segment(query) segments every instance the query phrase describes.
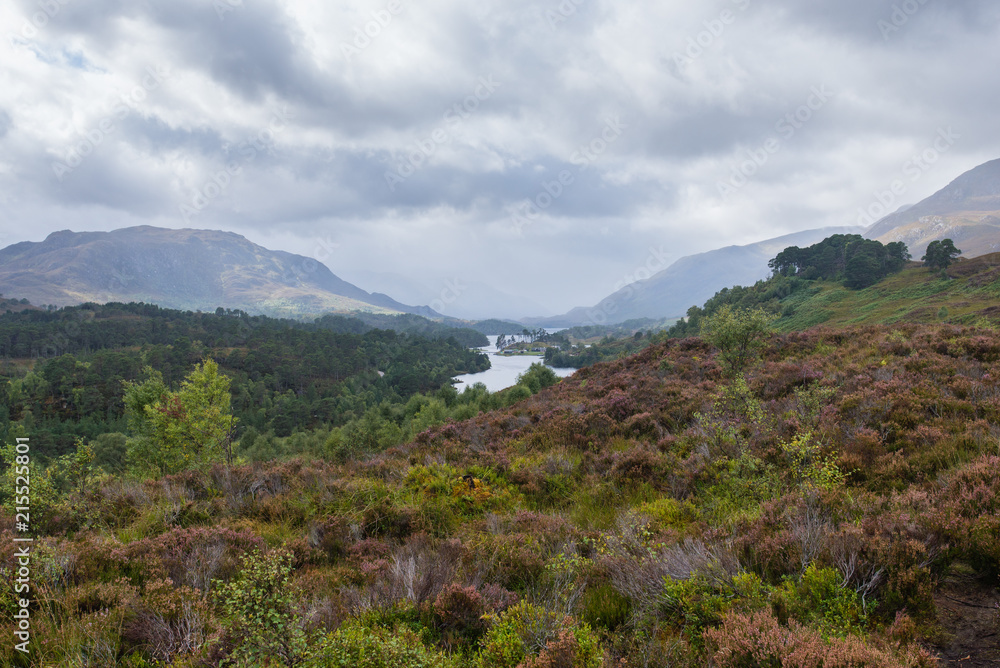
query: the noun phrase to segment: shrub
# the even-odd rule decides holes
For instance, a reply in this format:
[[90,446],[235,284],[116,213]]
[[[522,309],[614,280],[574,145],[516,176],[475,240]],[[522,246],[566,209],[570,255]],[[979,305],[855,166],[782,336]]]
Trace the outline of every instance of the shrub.
[[142,601],[134,617],[128,622],[123,635],[132,645],[145,651],[156,661],[169,662],[179,655],[192,655],[202,650],[216,634],[217,625],[205,596],[187,587],[175,588],[169,579],[147,583]]
[[231,582],[222,584],[217,595],[229,624],[229,632],[237,641],[228,662],[240,666],[268,665],[269,661],[276,660],[286,665],[296,665],[302,661],[307,645],[302,619],[294,609],[294,592],[289,588],[292,557],[288,552],[263,553],[258,550],[241,558],[242,566],[238,577]]
[[985,570],[996,570],[1000,565],[1000,486],[996,472],[1000,469],[1000,456],[984,456],[956,472],[942,491],[939,503],[941,510],[941,527],[957,544],[961,553],[970,563]]
[[792,622],[786,627],[781,626],[769,611],[746,614],[734,613],[726,616],[720,628],[707,630],[704,635],[711,652],[714,665],[720,668],[912,668],[936,666],[935,661],[923,650],[906,650],[894,652],[868,642],[857,636],[825,640],[819,632]]
[[486,611],[486,604],[481,594],[473,587],[462,587],[456,584],[452,584],[445,587],[434,601],[432,608],[439,627],[447,634],[453,633],[465,639],[474,640],[485,630],[485,622],[482,618]]
[[499,617],[484,637],[481,648],[473,662],[474,668],[503,668],[557,666],[571,668],[599,668],[603,662],[603,656],[596,638],[587,624],[577,624],[571,617],[563,616],[527,602],[523,601],[509,609]]
[[733,308],[729,305],[724,305],[716,313],[702,321],[701,334],[707,342],[721,351],[719,356],[726,374],[734,376],[744,371],[759,355],[776,317],[760,308],[752,310]]
[[185,529],[178,528],[154,538],[148,538],[131,543],[115,551],[112,555],[126,563],[136,559],[159,559],[167,574],[176,584],[188,586],[204,591],[209,590],[213,578],[228,579],[237,571],[237,557],[253,549],[261,548],[264,540],[249,531],[238,531],[217,527],[198,527]]
[[842,586],[843,578],[835,568],[818,568],[813,564],[809,564],[798,583],[788,580],[776,596],[775,607],[802,622],[814,623],[828,631],[840,635],[862,631],[867,625],[867,616],[857,591]]
[[367,626],[357,620],[351,620],[325,639],[312,657],[303,664],[303,668],[340,668],[344,667],[359,668],[458,668],[459,663],[440,652],[427,647],[417,633],[405,627],[393,629]]

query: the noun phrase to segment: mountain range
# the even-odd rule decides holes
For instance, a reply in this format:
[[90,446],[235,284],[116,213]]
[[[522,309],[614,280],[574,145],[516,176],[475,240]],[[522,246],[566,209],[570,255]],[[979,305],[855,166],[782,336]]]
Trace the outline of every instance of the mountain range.
[[737,285],[750,285],[770,275],[767,261],[786,247],[811,245],[833,234],[857,234],[886,243],[900,241],[906,243],[914,259],[920,259],[931,241],[950,237],[969,259],[1000,250],[1000,159],[983,164],[961,175],[940,191],[912,206],[902,208],[867,227],[832,227],[805,231],[744,246],[732,246],[682,258],[648,279],[628,285],[590,307],[578,307],[561,316],[524,319],[526,323],[550,327],[567,327],[592,324],[617,323],[636,318],[682,317],[690,306],[702,304],[721,289]]
[[[298,317],[334,312],[411,313],[439,319],[443,310],[451,316],[472,318],[499,317],[517,319],[517,309],[535,309],[533,301],[505,294],[479,281],[458,285],[443,279],[439,287],[423,286],[375,267],[360,278],[410,300],[427,300],[431,306],[410,306],[379,292],[370,293],[335,275],[321,262],[299,255],[264,248],[233,232],[139,226],[108,232],[54,232],[41,242],[22,242],[0,249],[0,293],[37,304],[70,305],[86,302],[140,301],[187,310],[212,310],[220,306],[261,314]],[[968,259],[1000,250],[1000,158],[971,169],[933,195],[864,227],[831,227],[808,230],[742,246],[731,246],[681,258],[650,278],[627,285],[591,307],[578,307],[560,316],[523,318],[519,321],[530,326],[560,327],[618,323],[633,319],[682,317],[690,306],[702,304],[721,289],[735,285],[750,285],[769,276],[768,260],[789,245],[808,246],[834,234],[858,234],[884,242],[903,241],[917,260],[932,240],[952,238]]]
[[946,187],[917,204],[884,217],[869,228],[865,236],[885,243],[899,241],[905,242],[914,258],[920,258],[931,241],[950,237],[967,257],[975,257],[1000,250],[1000,159],[983,164],[961,175]]

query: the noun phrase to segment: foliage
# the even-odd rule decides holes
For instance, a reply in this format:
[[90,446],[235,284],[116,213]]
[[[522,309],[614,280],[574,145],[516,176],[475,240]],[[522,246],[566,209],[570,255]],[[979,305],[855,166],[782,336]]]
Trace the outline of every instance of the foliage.
[[289,586],[292,566],[292,554],[285,552],[264,553],[257,551],[244,557],[239,575],[232,581],[220,584],[217,595],[235,640],[235,647],[226,664],[239,667],[266,665],[273,660],[284,666],[302,666],[307,653],[307,639],[301,618],[294,609],[295,599]]
[[[653,338],[636,355],[591,366],[536,393],[525,384],[495,395],[478,386],[457,393],[450,386],[396,398],[366,396],[380,381],[355,387],[364,397],[347,416],[314,424],[295,415],[287,435],[240,412],[241,375],[220,361],[219,373],[232,377],[233,415],[249,417],[230,464],[221,459],[151,478],[111,468],[137,434],[149,407],[187,387],[180,383],[208,348],[192,341],[181,366],[149,354],[155,372],[142,376],[142,354],[124,366],[129,412],[109,403],[90,434],[61,433],[73,448],[33,462],[32,485],[43,518],[34,547],[33,649],[42,665],[290,665],[516,666],[649,665],[932,666],[919,642],[950,643],[949,655],[982,659],[975,649],[934,630],[940,618],[935,605],[960,573],[970,600],[987,600],[999,565],[998,444],[1000,418],[1000,331],[971,325],[899,324],[770,334],[760,339],[742,373],[735,374],[721,347],[699,338]],[[35,370],[0,386],[9,436],[32,436],[36,425],[84,424],[64,406],[88,406],[77,380],[115,378],[109,357],[38,359]],[[0,532],[1,605],[14,609],[12,515],[5,509]],[[857,295],[908,282],[920,286],[947,282],[911,269]],[[978,273],[972,260],[951,267],[955,285]],[[10,645],[0,649],[0,664],[15,665]],[[768,289],[806,281],[779,275]],[[803,299],[815,286],[791,290],[784,299]],[[306,402],[308,382],[290,393]],[[263,391],[246,405],[269,400]]]
[[484,638],[481,649],[472,665],[478,668],[514,668],[518,666],[535,667],[558,665],[574,668],[597,668],[602,665],[602,658],[596,637],[588,625],[575,623],[572,619],[547,610],[543,607],[522,601],[499,616]]
[[917,668],[936,664],[926,653],[919,650],[894,651],[868,645],[862,638],[855,636],[825,640],[820,633],[793,622],[785,628],[768,611],[748,614],[732,613],[726,617],[720,629],[707,631],[705,635],[714,646],[713,663],[721,668],[742,668],[750,666],[788,668]]
[[145,383],[127,383],[124,400],[129,421],[137,435],[129,451],[129,457],[136,467],[148,467],[163,474],[172,474],[187,468],[205,466],[221,460],[231,464],[233,460],[231,447],[236,421],[231,414],[230,379],[219,372],[218,364],[208,358],[187,376],[178,392],[167,392],[159,375],[150,369]]
[[441,652],[426,646],[417,632],[405,627],[391,629],[368,626],[359,621],[352,621],[346,623],[322,642],[312,658],[303,664],[304,668],[339,668],[349,666],[355,668],[457,668],[460,664]]
[[720,349],[720,360],[725,371],[732,376],[742,373],[756,359],[763,347],[775,317],[762,309],[748,310],[736,310],[726,305],[702,322],[702,335],[709,344]]
[[530,390],[532,394],[536,394],[542,389],[549,387],[559,382],[559,378],[552,369],[541,363],[533,363],[526,371],[518,375],[517,380],[517,384],[526,386]]
[[78,437],[92,441],[104,433],[126,432],[123,380],[136,385],[152,378],[143,368],[155,369],[165,386],[157,394],[176,389],[193,365],[207,358],[215,359],[222,373],[231,379],[232,411],[241,426],[285,438],[297,429],[312,429],[328,424],[342,426],[385,402],[402,404],[414,394],[435,392],[457,375],[489,369],[489,357],[468,348],[466,343],[486,343],[480,340],[463,342],[427,331],[428,339],[414,333],[418,328],[405,328],[405,333],[375,329],[356,320],[344,319],[361,327],[340,327],[330,322],[302,323],[222,310],[215,313],[180,312],[145,304],[84,305],[50,311],[28,310],[0,315],[0,359],[7,362],[0,371],[0,437],[6,436],[13,423],[31,426],[34,453],[48,460],[71,451]]
[[623,358],[640,351],[660,340],[661,333],[645,332],[639,330],[627,336],[608,334],[598,341],[591,344],[563,345],[559,348],[551,347],[545,349],[545,363],[556,368],[583,368],[604,361],[611,361]]
[[884,245],[874,240],[867,240],[859,235],[847,235],[837,234],[807,248],[791,247],[785,249],[768,262],[775,275],[790,276],[799,276],[806,279],[844,280],[846,286],[855,289],[867,288],[891,274],[899,272],[910,258],[906,246],[901,242],[894,242]]
[[820,454],[821,450],[820,445],[814,441],[812,432],[805,432],[797,435],[789,441],[780,443],[781,450],[789,460],[789,472],[799,484],[810,490],[827,491],[835,491],[843,486],[846,476],[831,457],[824,457]]
[[933,270],[938,269],[942,270],[947,269],[962,252],[961,250],[957,249],[951,239],[947,238],[939,241],[938,240],[930,242],[926,250],[925,254],[921,259],[925,265]]
[[485,332],[477,327],[466,327],[463,321],[449,321],[439,322],[414,314],[401,314],[389,315],[356,311],[349,316],[335,315],[325,315],[314,321],[317,328],[342,333],[363,334],[374,329],[391,330],[395,332],[421,336],[430,339],[453,339],[467,348],[488,346],[487,333],[493,333],[492,330]]

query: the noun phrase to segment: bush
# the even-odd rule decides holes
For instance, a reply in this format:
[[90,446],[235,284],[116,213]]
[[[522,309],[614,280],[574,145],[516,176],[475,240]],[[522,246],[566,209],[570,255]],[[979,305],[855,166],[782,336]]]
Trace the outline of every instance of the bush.
[[577,624],[571,617],[563,616],[527,602],[523,601],[509,609],[499,617],[483,639],[481,650],[472,663],[475,668],[541,668],[545,666],[557,666],[569,668],[599,668],[603,662],[603,656],[595,635],[587,624]]
[[792,622],[786,627],[781,626],[771,612],[758,612],[747,615],[737,613],[726,616],[720,628],[706,631],[705,637],[711,649],[714,665],[720,668],[912,668],[933,666],[937,663],[922,649],[894,652],[874,645],[857,636],[825,640],[819,632]]
[[313,656],[303,664],[303,668],[340,668],[344,667],[359,668],[458,668],[459,663],[440,652],[425,646],[420,636],[412,630],[405,627],[398,627],[392,630],[376,626],[370,627],[356,620],[351,620],[325,639]]
[[442,633],[445,645],[460,644],[470,645],[478,641],[487,628],[486,615],[499,613],[509,607],[518,600],[515,594],[493,584],[487,585],[481,591],[473,586],[462,586],[454,583],[445,587],[438,595],[430,607],[433,614],[435,625]]
[[728,305],[724,305],[714,314],[703,321],[701,332],[704,339],[713,346],[720,350],[719,358],[727,375],[734,376],[743,372],[759,355],[776,317],[759,307],[755,309],[735,309]]
[[959,553],[973,565],[987,571],[996,572],[1000,565],[1000,509],[1000,481],[997,477],[997,472],[1000,467],[1000,456],[984,456],[956,472],[941,493],[941,527],[957,545]]
[[868,619],[858,594],[855,590],[842,587],[843,576],[834,568],[819,568],[810,563],[798,582],[786,581],[785,585],[776,595],[775,608],[786,611],[788,615],[802,622],[813,623],[827,631],[839,635],[862,631],[867,625]]
[[256,551],[241,558],[242,567],[238,577],[232,582],[221,584],[218,596],[230,625],[228,630],[237,642],[228,662],[239,666],[269,665],[268,661],[277,660],[283,665],[297,665],[304,656],[307,645],[302,619],[294,610],[294,593],[289,586],[292,560],[292,555],[287,552],[264,553]]

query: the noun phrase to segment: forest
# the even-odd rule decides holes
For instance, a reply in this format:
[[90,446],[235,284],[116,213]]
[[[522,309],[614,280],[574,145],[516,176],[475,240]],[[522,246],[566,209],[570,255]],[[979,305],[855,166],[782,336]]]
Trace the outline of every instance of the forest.
[[88,305],[51,311],[28,310],[0,315],[0,437],[7,438],[15,423],[31,432],[37,457],[50,458],[66,454],[78,440],[127,431],[124,402],[125,384],[148,375],[147,370],[160,375],[166,387],[176,386],[199,362],[211,357],[231,379],[232,406],[243,436],[248,432],[284,437],[301,430],[324,426],[341,427],[382,405],[401,405],[416,394],[437,392],[457,375],[489,369],[489,357],[469,350],[466,343],[480,343],[479,338],[460,343],[454,336],[433,338],[374,328],[354,319],[330,315],[310,324],[221,310],[214,313],[180,312],[142,304],[110,304],[102,306]]

